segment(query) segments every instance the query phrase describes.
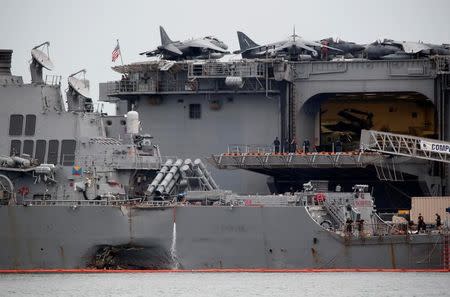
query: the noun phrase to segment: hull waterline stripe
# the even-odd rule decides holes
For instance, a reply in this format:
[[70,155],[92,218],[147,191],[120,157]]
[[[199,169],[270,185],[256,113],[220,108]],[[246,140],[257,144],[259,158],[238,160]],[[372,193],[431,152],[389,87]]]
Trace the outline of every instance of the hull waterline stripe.
[[0,269],[0,274],[16,274],[39,273],[228,273],[226,272],[235,273],[298,273],[343,272],[446,272],[450,272],[450,269],[395,269],[373,268],[341,268],[319,269],[267,269],[263,268],[247,269],[232,268],[230,269],[166,269],[159,270],[143,269],[138,270],[132,269],[119,269],[115,270],[109,269],[110,270],[102,269]]

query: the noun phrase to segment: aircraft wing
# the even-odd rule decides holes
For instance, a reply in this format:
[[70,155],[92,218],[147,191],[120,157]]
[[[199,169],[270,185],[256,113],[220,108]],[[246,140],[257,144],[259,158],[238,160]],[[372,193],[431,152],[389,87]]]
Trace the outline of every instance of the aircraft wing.
[[[268,50],[259,52],[257,55],[262,56],[268,54],[274,54],[280,51],[282,51],[290,48],[294,46],[316,54],[317,54],[317,51],[313,48],[306,45],[302,42],[296,41],[287,41],[275,47],[269,48]],[[264,48],[266,46],[260,46],[260,48]]]
[[258,46],[256,47],[248,48],[244,50],[241,50],[241,49],[233,51],[234,54],[239,54],[244,53],[260,48],[264,47],[264,48],[267,46]]
[[185,43],[185,45],[192,47],[202,48],[206,48],[212,50],[223,53],[224,53],[228,52],[224,49],[215,45],[211,42],[207,40],[201,39],[194,39],[196,40],[192,40]]
[[170,43],[168,44],[164,46],[163,45],[163,49],[173,54],[182,55],[183,55],[182,51],[181,51],[172,43]]
[[340,52],[344,52],[340,49],[336,48],[325,45],[317,42],[309,41],[303,41],[306,45],[311,46],[323,48],[323,47],[326,48]]
[[302,48],[313,53],[316,53],[317,55],[317,51],[313,48],[309,46],[311,45],[305,43],[305,42],[300,41],[296,40],[295,43],[297,47]]
[[156,50],[148,51],[140,53],[140,55],[146,55],[147,57],[151,57],[159,55],[163,53],[163,51],[166,51],[176,55],[182,55],[183,53],[173,44],[168,44],[164,46],[159,46]]
[[398,47],[399,47],[400,51],[402,48],[404,52],[408,54],[415,54],[425,50],[429,50],[431,48],[427,45],[419,42],[399,41],[392,40],[388,39],[383,40],[383,44],[392,45]]
[[139,53],[141,55],[146,55],[147,57],[151,57],[156,56],[162,53],[161,52],[159,49],[157,49],[155,50],[147,51]]
[[253,54],[260,56],[265,55],[268,51],[269,53],[271,48],[272,49],[281,46],[287,42],[276,42],[274,43],[266,44],[262,45],[258,45],[253,47],[248,48],[244,50],[239,50],[233,52],[236,54],[241,53],[252,52],[250,51],[260,50]]
[[416,42],[399,42],[399,43],[403,48],[404,52],[409,53],[414,53],[412,54],[418,53],[424,50],[429,50],[430,48],[430,47],[422,43]]

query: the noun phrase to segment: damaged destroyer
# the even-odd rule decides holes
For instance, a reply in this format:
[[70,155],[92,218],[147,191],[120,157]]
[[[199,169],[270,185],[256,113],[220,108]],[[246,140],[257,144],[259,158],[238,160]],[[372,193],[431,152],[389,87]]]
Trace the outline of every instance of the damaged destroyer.
[[[308,268],[388,268],[439,269],[443,267],[443,252],[448,249],[448,237],[438,232],[419,234],[411,232],[407,225],[386,223],[377,215],[372,196],[365,185],[355,185],[352,192],[329,191],[325,182],[305,183],[303,191],[284,195],[239,195],[220,189],[202,161],[163,156],[152,137],[141,133],[138,113],[132,110],[125,115],[109,116],[94,111],[88,89],[88,80],[78,77],[84,70],[68,77],[67,108],[63,101],[59,76],[43,75],[43,68],[51,70],[53,65],[42,49],[46,43],[32,49],[31,83],[24,84],[22,77],[12,75],[10,69],[12,50],[0,50],[0,128],[0,239],[3,244],[0,253],[0,269],[67,269],[80,268],[119,269],[123,268],[154,269],[253,268],[299,269]],[[123,130],[123,138],[108,137],[108,126]]]

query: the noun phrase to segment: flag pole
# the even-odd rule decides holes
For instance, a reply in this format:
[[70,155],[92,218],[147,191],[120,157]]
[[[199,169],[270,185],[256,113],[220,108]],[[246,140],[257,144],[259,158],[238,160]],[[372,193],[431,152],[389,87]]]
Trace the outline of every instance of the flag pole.
[[122,55],[122,50],[119,43],[119,39],[117,39],[117,44],[119,48],[119,52],[122,66],[124,66]]

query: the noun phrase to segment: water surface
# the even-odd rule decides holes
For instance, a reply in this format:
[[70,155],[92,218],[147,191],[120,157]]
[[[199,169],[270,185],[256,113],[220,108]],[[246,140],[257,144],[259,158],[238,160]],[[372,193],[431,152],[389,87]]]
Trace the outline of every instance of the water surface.
[[380,273],[376,272],[366,273],[356,273],[146,273],[88,274],[8,274],[0,275],[0,296],[81,296],[86,297],[97,296],[228,296],[232,297],[243,296],[303,296],[326,297],[335,296],[350,297],[355,296],[370,297],[375,296],[416,297],[450,296],[450,273]]

